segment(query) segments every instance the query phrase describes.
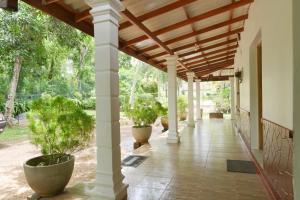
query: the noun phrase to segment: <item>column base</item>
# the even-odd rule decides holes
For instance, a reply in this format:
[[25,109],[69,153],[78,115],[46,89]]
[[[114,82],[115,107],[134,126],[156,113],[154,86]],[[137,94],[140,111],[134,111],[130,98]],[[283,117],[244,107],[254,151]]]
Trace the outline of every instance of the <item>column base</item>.
[[192,122],[188,122],[188,127],[190,127],[194,128],[195,126],[195,122],[194,121]]
[[99,186],[96,182],[95,186],[89,193],[91,197],[90,199],[93,200],[127,200],[127,192],[128,184],[126,184],[122,183],[122,184],[118,191],[112,192],[114,190],[108,186],[100,185]]
[[167,143],[171,144],[175,144],[180,143],[180,137],[178,136],[178,132],[169,132],[168,134]]

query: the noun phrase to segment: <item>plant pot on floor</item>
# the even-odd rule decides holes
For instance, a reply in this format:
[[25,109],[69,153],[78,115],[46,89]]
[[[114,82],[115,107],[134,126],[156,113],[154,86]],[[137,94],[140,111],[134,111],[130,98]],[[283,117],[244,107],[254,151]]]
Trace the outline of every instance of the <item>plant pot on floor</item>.
[[143,127],[139,127],[133,126],[132,129],[132,134],[136,141],[137,142],[142,144],[147,143],[150,137],[152,132],[152,128],[151,126]]
[[179,113],[179,120],[181,121],[185,121],[187,118],[187,114],[185,113]]
[[163,116],[162,118],[161,116],[161,123],[163,127],[163,132],[167,131],[169,127],[168,122],[168,117],[167,116]]
[[23,167],[24,167],[25,176],[27,181],[30,186],[38,196],[43,197],[51,197],[63,192],[65,187],[68,183],[71,177],[74,167],[74,162],[75,158],[71,155],[65,155],[62,161],[57,164],[49,165],[45,164],[44,166],[39,163],[48,162],[50,155],[47,156],[41,156],[33,158],[25,162]]

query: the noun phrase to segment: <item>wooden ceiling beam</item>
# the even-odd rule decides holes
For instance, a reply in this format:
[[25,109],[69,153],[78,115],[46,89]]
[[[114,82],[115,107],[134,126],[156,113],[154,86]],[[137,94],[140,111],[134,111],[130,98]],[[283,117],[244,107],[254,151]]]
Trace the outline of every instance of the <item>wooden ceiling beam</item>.
[[147,35],[148,38],[151,39],[157,43],[157,45],[158,45],[170,54],[172,55],[174,54],[173,51],[162,42],[154,35],[153,34],[148,28],[139,21],[137,19],[129,10],[125,9],[126,10],[122,11],[122,15],[129,21],[143,31],[145,35]]
[[163,28],[152,32],[155,35],[160,35],[164,33],[169,32],[175,29],[177,29],[181,27],[198,21],[203,20],[210,17],[235,9],[248,4],[252,3],[255,0],[240,0],[240,1],[214,9],[207,12],[191,18],[174,24]]
[[211,66],[201,70],[197,71],[196,72],[197,76],[199,77],[215,72],[228,67],[233,65],[235,63],[233,62],[229,60],[229,61],[224,62],[216,65],[211,65]]
[[[233,58],[232,60],[220,62],[213,64],[207,64],[203,66],[193,70],[196,74],[197,73],[204,71],[210,70],[216,68],[222,67],[226,64],[233,64],[234,62]],[[184,73],[186,72],[182,72],[180,73]]]
[[[157,9],[149,12],[140,16],[137,17],[137,20],[141,22],[142,22],[151,18],[158,16],[176,9],[191,3],[197,1],[195,0],[180,0]],[[122,30],[131,26],[132,26],[132,23],[128,21],[120,24],[119,30]]]
[[[232,39],[228,41],[221,42],[216,44],[201,48],[199,50],[195,51],[191,51],[181,54],[178,55],[179,58],[183,58],[183,57],[191,55],[204,51],[213,49],[219,47],[229,44],[236,43],[237,41],[236,37],[235,39]],[[162,56],[167,54],[167,52],[163,52],[150,56],[151,59],[155,59],[154,58]],[[156,62],[157,64],[162,63],[167,61],[164,58],[163,60],[157,61]]]
[[[243,27],[221,34],[208,38],[198,41],[200,42],[195,42],[191,43],[172,49],[175,52],[187,49],[196,46],[194,45],[199,45],[203,44],[217,40],[224,38],[228,37],[226,36],[234,35],[240,33],[244,31],[244,29]],[[143,53],[157,49],[160,46],[156,45],[154,45],[143,49],[141,49],[141,53],[142,51]]]
[[78,23],[87,19],[91,18],[90,9],[88,9],[84,11],[75,15],[74,19],[76,23]]
[[220,49],[206,53],[203,53],[203,54],[192,57],[182,60],[182,62],[186,63],[186,62],[197,59],[207,56],[212,55],[226,51],[235,49],[239,46],[238,45],[235,45],[231,46]]
[[[220,54],[215,55],[207,58],[209,59],[207,60],[212,60],[223,57],[237,53],[236,52],[236,50],[231,51]],[[191,67],[190,66],[204,62],[204,61],[202,58],[201,60],[197,60],[192,62],[186,63],[187,67]]]
[[228,81],[230,77],[231,78],[235,76],[232,75],[228,75],[230,76],[216,76],[200,77],[202,83],[203,82],[211,82],[215,81],[213,82],[218,81]]
[[[231,55],[229,56],[228,56],[221,58],[213,60],[210,60],[209,64],[214,64],[219,62],[228,60],[229,58],[232,59],[233,59],[235,55]],[[188,69],[192,69],[193,70],[203,66],[205,66],[206,63],[203,63],[199,65],[193,65],[188,67]]]
[[[207,32],[215,30],[222,27],[226,26],[242,21],[246,20],[248,17],[248,15],[247,14],[235,18],[218,23],[204,28],[198,30],[194,30],[191,32],[187,34],[182,35],[166,41],[165,40],[164,44],[168,45],[173,43],[187,39]],[[143,35],[143,36],[138,37],[128,41],[128,45],[133,45],[137,43],[141,42],[147,39],[147,37]]]
[[[241,1],[231,3],[231,4],[220,7],[209,11],[205,13],[199,15],[182,21],[163,28],[152,32],[156,36],[172,31],[181,27],[184,26],[191,24],[198,21],[203,20],[207,18],[212,17],[219,14],[235,9],[248,4],[252,3],[255,0],[239,0]],[[146,39],[145,38],[144,36],[140,36],[140,37],[134,39],[134,41],[139,42],[140,42]]]

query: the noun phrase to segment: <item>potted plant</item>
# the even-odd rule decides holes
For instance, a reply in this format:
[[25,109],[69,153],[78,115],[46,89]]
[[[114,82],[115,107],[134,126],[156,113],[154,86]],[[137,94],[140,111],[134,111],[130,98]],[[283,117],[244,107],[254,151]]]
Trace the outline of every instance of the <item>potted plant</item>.
[[132,133],[137,143],[143,144],[148,142],[152,132],[152,128],[151,124],[153,124],[156,120],[158,116],[157,113],[156,102],[152,95],[141,95],[136,98],[132,106],[128,104],[125,109],[125,114],[133,121],[134,125],[132,128]]
[[156,103],[157,111],[158,115],[160,116],[161,124],[163,127],[162,133],[163,132],[167,131],[169,127],[168,122],[168,109],[166,107],[162,106],[163,105],[159,102]]
[[43,197],[50,197],[62,192],[69,181],[73,171],[74,165],[74,156],[71,154],[82,149],[88,145],[92,136],[95,121],[93,117],[87,114],[82,108],[82,107],[72,100],[61,96],[53,97],[49,95],[44,95],[39,99],[35,100],[31,105],[31,109],[27,116],[29,121],[29,127],[31,131],[31,142],[41,149],[42,156],[37,157],[30,159],[24,163],[24,170],[26,179],[28,183],[38,196]]
[[187,101],[185,96],[181,95],[182,96],[179,96],[177,100],[178,114],[180,121],[182,121],[186,120],[187,116],[186,110],[187,106]]

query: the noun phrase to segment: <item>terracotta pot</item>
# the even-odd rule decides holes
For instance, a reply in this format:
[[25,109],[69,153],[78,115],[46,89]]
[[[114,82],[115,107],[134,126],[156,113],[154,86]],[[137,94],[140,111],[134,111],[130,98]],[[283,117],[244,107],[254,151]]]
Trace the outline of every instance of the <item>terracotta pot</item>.
[[181,121],[185,121],[187,117],[187,114],[185,113],[181,113],[177,114],[179,115],[179,120]]
[[210,119],[214,118],[219,119],[223,119],[223,113],[209,113],[209,117]]
[[69,181],[71,177],[74,167],[74,163],[75,159],[73,155],[69,155],[70,159],[69,159],[64,162],[57,164],[46,166],[35,166],[43,160],[47,160],[49,156],[41,156],[33,158],[27,161],[23,164],[26,179],[29,185],[39,197],[51,197],[56,195],[62,192]]
[[161,123],[164,129],[163,130],[163,131],[167,131],[169,127],[168,122],[168,117],[167,116],[163,116],[162,118],[161,116]]
[[140,143],[144,144],[142,143],[147,143],[151,135],[152,131],[152,127],[150,126],[146,127],[132,127],[132,134],[136,141],[136,142]]

